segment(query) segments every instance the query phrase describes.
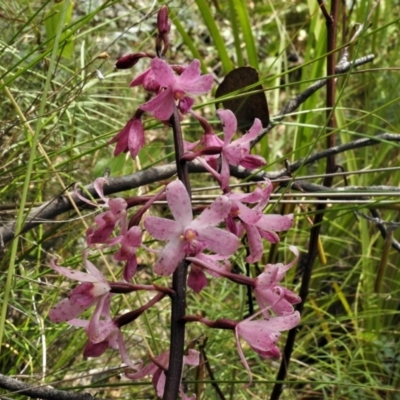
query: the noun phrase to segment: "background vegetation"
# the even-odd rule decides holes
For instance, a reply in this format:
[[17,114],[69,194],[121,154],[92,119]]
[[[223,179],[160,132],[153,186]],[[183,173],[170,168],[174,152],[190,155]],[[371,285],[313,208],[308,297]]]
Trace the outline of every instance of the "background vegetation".
[[[0,3],[0,86],[2,93],[0,100],[0,206],[1,224],[17,218],[20,226],[31,208],[53,199],[76,182],[86,185],[109,170],[112,176],[121,176],[173,160],[171,131],[148,118],[147,145],[135,162],[124,155],[115,158],[106,143],[125,123],[140,103],[146,101],[144,92],[127,87],[131,78],[148,67],[144,59],[131,71],[114,71],[114,61],[125,53],[154,50],[155,14],[160,4],[156,1],[94,1],[60,2],[15,0]],[[368,215],[372,206],[379,211],[382,221],[399,221],[397,193],[383,196],[381,187],[365,201],[347,200],[329,205],[322,228],[322,252],[314,267],[310,293],[297,339],[282,399],[400,399],[400,333],[399,322],[400,283],[399,252],[388,247],[375,222],[355,214],[356,210]],[[0,263],[0,286],[6,288],[2,295],[0,372],[36,385],[49,384],[61,388],[80,388],[104,398],[155,398],[150,381],[130,382],[123,377],[119,355],[109,350],[101,359],[84,359],[81,353],[86,340],[84,334],[64,324],[54,325],[47,319],[48,310],[71,288],[48,269],[50,256],[59,255],[65,265],[80,268],[86,226],[91,224],[94,213],[86,210],[80,215],[70,213],[19,236],[17,247],[4,246]],[[250,65],[258,68],[272,116],[291,98],[326,73],[326,26],[316,1],[174,0],[168,3],[173,21],[169,61],[182,64],[199,57],[204,70],[213,73],[218,83],[233,66]],[[400,133],[398,56],[400,8],[397,0],[377,2],[358,0],[343,6],[339,24],[338,46],[347,42],[356,28],[362,24],[360,38],[350,46],[350,60],[373,53],[376,60],[338,79],[336,114],[338,144],[387,132]],[[279,363],[262,360],[247,347],[246,351],[255,379],[251,388],[243,388],[248,378],[239,360],[231,333],[206,330],[195,325],[189,327],[188,340],[197,346],[203,345],[216,381],[226,399],[266,399],[272,389]],[[285,160],[294,161],[325,148],[325,89],[320,90],[270,132],[257,148],[268,161],[267,172],[283,168]],[[387,185],[399,187],[399,142],[381,142],[376,145],[339,154],[336,161],[353,175],[335,178],[335,187]],[[190,313],[202,313],[211,319],[221,317],[240,319],[248,310],[246,291],[218,279],[200,296],[189,294]],[[168,300],[125,331],[132,359],[148,359],[148,347],[157,353],[168,348]],[[292,257],[286,246],[293,244],[306,251],[315,199],[296,197],[295,226],[283,239],[279,248],[265,248],[265,262],[275,255],[277,261],[288,262]],[[220,399],[206,372],[202,369],[185,372],[184,380],[200,399]],[[296,171],[295,177],[314,175],[310,182],[321,183],[326,162],[321,161]],[[204,96],[200,112],[215,119],[213,98]],[[121,268],[106,255],[94,261],[102,270]],[[152,278],[151,261],[142,256],[141,278]],[[299,268],[289,276],[287,286],[298,291]],[[194,188],[211,184],[201,175],[191,175]],[[126,309],[146,300],[146,295],[126,298]],[[185,119],[185,134],[196,138],[197,126]],[[157,189],[157,184],[120,194],[130,196]],[[281,202],[269,209],[276,212],[289,207]],[[3,390],[9,399],[26,398]]]

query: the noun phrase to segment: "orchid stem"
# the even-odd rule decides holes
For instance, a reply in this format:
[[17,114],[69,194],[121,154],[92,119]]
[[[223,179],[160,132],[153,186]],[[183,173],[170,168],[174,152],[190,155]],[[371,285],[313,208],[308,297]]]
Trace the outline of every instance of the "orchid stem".
[[[172,288],[175,292],[175,295],[171,295],[171,319],[169,368],[166,374],[167,378],[164,393],[163,400],[176,400],[178,397],[182,374],[184,350],[185,332],[185,322],[182,318],[185,316],[186,302],[186,286],[188,261],[182,260],[179,264],[173,275]],[[189,197],[191,197],[191,192],[187,162],[181,158],[184,152],[182,132],[180,122],[178,109],[174,106],[174,112],[170,120],[173,131],[174,138],[176,163],[178,176],[188,191]]]

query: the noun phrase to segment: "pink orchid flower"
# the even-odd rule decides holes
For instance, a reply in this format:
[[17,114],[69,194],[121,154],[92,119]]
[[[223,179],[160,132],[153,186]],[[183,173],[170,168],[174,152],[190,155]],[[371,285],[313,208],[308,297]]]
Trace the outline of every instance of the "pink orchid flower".
[[279,285],[279,283],[284,277],[287,271],[297,262],[299,254],[297,247],[291,246],[288,248],[296,255],[293,261],[286,265],[281,263],[273,264],[267,264],[263,273],[256,278],[256,284],[254,288],[254,292],[256,300],[262,310],[265,317],[269,317],[268,307],[278,315],[289,315],[293,313],[293,304],[301,303],[301,298],[297,295],[286,288]]
[[232,111],[219,109],[217,113],[223,124],[224,138],[221,154],[221,167],[219,179],[222,189],[226,188],[228,184],[230,175],[229,165],[238,166],[240,165],[247,169],[252,170],[266,164],[264,157],[249,154],[251,142],[261,134],[263,129],[261,121],[256,118],[252,126],[246,134],[236,140],[232,141],[232,139],[237,129],[237,121],[235,116]]
[[158,259],[154,267],[156,273],[164,276],[172,274],[181,260],[186,256],[195,255],[202,252],[206,248],[214,252],[224,256],[228,256],[234,253],[239,245],[239,241],[237,237],[231,233],[216,227],[216,225],[225,219],[231,208],[231,201],[225,196],[220,196],[193,221],[193,215],[191,201],[186,189],[181,181],[173,181],[166,188],[166,196],[169,207],[175,221],[163,218],[148,216],[144,221],[144,225],[147,231],[157,240],[168,240],[166,246],[162,249]]
[[[166,351],[155,358],[154,361],[149,364],[139,371],[135,373],[126,372],[125,374],[127,378],[133,380],[137,380],[142,378],[148,375],[152,375],[152,384],[156,390],[157,394],[161,399],[163,397],[166,380],[166,376],[164,372],[168,370],[169,362],[169,351]],[[193,349],[189,349],[188,355],[183,357],[183,365],[198,366],[200,361],[199,352]],[[196,396],[192,397],[188,397],[183,391],[182,385],[180,387],[180,391],[181,397],[185,400],[194,400]]]
[[138,249],[141,245],[141,237],[142,233],[140,228],[137,226],[132,226],[129,230],[122,234],[119,238],[119,242],[121,246],[119,250],[114,254],[114,259],[118,261],[127,261],[123,270],[123,276],[125,281],[129,282],[135,274],[137,270],[137,259],[136,254]]
[[145,141],[144,130],[141,117],[144,111],[138,110],[133,118],[131,118],[120,132],[110,140],[109,140],[107,144],[117,143],[114,152],[114,157],[122,153],[126,153],[129,151],[132,158],[135,159],[141,149],[144,145]]
[[280,357],[280,350],[276,345],[281,335],[281,331],[289,330],[297,326],[300,321],[300,313],[296,310],[293,314],[282,316],[274,317],[262,320],[252,320],[257,314],[248,319],[242,321],[237,324],[235,330],[235,334],[237,349],[241,360],[250,378],[248,386],[252,381],[252,377],[250,369],[240,345],[239,337],[243,338],[257,354],[264,358],[276,358]]
[[105,301],[110,295],[110,286],[103,274],[84,256],[84,263],[88,273],[78,271],[63,267],[57,265],[55,260],[50,261],[50,267],[62,275],[82,283],[69,293],[67,298],[63,299],[50,310],[49,315],[51,321],[56,323],[68,321],[76,317],[92,306],[96,304],[96,310],[101,310]]
[[[270,181],[266,180],[263,188],[260,184],[255,191],[249,194],[233,193],[227,194],[233,204],[231,210],[226,220],[226,224],[229,231],[241,237],[245,231],[247,233],[250,255],[246,258],[246,262],[253,263],[261,259],[264,249],[262,239],[263,238],[273,243],[279,242],[279,236],[274,232],[279,232],[287,230],[293,225],[293,214],[282,215],[274,214],[263,214],[262,210],[268,202],[269,197],[272,190],[272,185]],[[255,207],[251,208],[247,207],[244,203],[258,203]],[[236,222],[237,218],[240,221]]]
[[109,300],[102,309],[103,320],[98,320],[93,323],[93,319],[89,320],[85,320],[76,318],[69,321],[67,323],[72,326],[84,328],[87,334],[89,340],[84,349],[84,357],[100,357],[109,347],[116,350],[119,350],[121,357],[124,363],[136,371],[141,368],[141,362],[134,364],[131,360],[128,354],[121,330],[111,318],[109,311]]
[[104,208],[109,208],[109,210],[96,216],[95,221],[98,227],[89,227],[86,233],[86,238],[88,246],[92,246],[98,243],[110,245],[114,244],[114,239],[109,238],[118,223],[121,222],[122,229],[126,229],[126,216],[127,202],[122,198],[117,198],[109,199],[104,194],[104,186],[107,182],[107,178],[97,178],[94,183],[94,187],[100,199],[104,201],[104,204],[99,205],[82,196],[75,188],[75,195],[82,201],[93,206],[98,206]]
[[121,221],[126,221],[126,212],[127,204],[125,200],[121,198],[116,198],[114,199],[109,199],[107,203],[109,210],[102,213],[98,215],[94,218],[95,223],[97,224],[97,228],[93,227],[89,227],[86,233],[86,237],[87,243],[90,247],[96,244],[113,244],[113,240],[109,238],[117,224]]
[[168,120],[172,115],[175,105],[176,99],[182,104],[181,111],[186,112],[191,108],[193,101],[188,99],[187,94],[192,95],[200,95],[206,93],[211,90],[213,79],[211,74],[201,76],[200,65],[200,60],[193,60],[191,64],[178,76],[174,71],[171,66],[159,58],[154,58],[151,62],[151,70],[155,79],[163,90],[155,97],[139,107],[143,110],[152,113],[154,117],[162,121]]

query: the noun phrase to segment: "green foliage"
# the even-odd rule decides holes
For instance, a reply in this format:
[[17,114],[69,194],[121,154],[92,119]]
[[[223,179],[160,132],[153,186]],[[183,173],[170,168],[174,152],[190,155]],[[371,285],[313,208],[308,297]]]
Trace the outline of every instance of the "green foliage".
[[[114,158],[106,142],[122,128],[147,95],[128,86],[131,77],[148,67],[144,59],[131,71],[114,71],[113,64],[121,54],[152,49],[156,7],[150,1],[27,2],[22,0],[0,4],[0,55],[1,122],[0,211],[2,223],[17,219],[21,225],[32,208],[57,197],[76,182],[87,185],[110,169],[112,176],[121,176],[174,160],[170,130],[148,118],[147,145],[135,162],[124,155]],[[322,226],[322,246],[328,262],[318,259],[314,267],[311,287],[282,399],[398,399],[400,395],[400,344],[399,320],[400,284],[399,253],[387,246],[374,223],[354,214],[355,209],[368,215],[369,206],[349,200],[347,204],[331,204]],[[0,327],[3,337],[0,358],[0,372],[27,377],[26,382],[87,390],[107,398],[155,398],[149,381],[134,383],[124,380],[118,353],[109,351],[99,359],[82,359],[85,336],[65,324],[53,325],[47,317],[49,309],[72,288],[49,270],[49,259],[59,254],[63,265],[80,268],[86,227],[92,223],[93,210],[84,210],[81,215],[72,212],[18,236],[18,242],[4,250],[0,263],[1,285],[10,296],[0,295],[0,304],[6,312]],[[193,2],[174,0],[168,3],[172,20],[170,62],[183,63],[199,57],[204,71],[212,71],[219,80],[234,67],[247,64],[258,68],[272,116],[295,95],[326,74],[326,26],[316,2],[261,0],[254,2],[197,0]],[[351,59],[374,53],[375,61],[339,78],[335,111],[337,145],[384,132],[400,133],[398,59],[400,10],[395,0],[382,3],[358,1],[340,24],[338,45],[349,43],[355,24],[364,24],[359,38],[349,46]],[[246,389],[247,376],[238,357],[231,333],[190,325],[187,342],[207,339],[205,350],[215,379],[227,399],[266,399],[272,389],[279,362],[262,360],[248,348],[243,348],[254,373],[254,385]],[[293,161],[326,148],[325,89],[306,100],[295,114],[287,117],[257,147],[268,160],[268,172],[283,168],[285,159]],[[350,176],[348,184],[360,186],[385,185],[399,187],[400,171],[382,169],[398,166],[399,143],[386,142],[337,155],[337,162],[350,172],[375,170]],[[222,317],[240,319],[248,314],[247,291],[221,279],[213,280],[201,296],[189,294],[188,312],[212,318]],[[124,333],[132,359],[148,359],[148,353],[168,349],[169,302],[165,299],[157,309],[147,312],[136,326],[129,326]],[[295,227],[283,237],[279,248],[266,248],[264,261],[289,262],[291,255],[286,246],[296,244],[304,253],[307,248],[313,207],[297,198]],[[200,400],[218,398],[206,372],[190,371],[184,378],[191,392],[197,389]],[[371,199],[384,221],[399,221],[397,197],[379,197],[379,191]],[[105,273],[119,275],[120,266],[107,253],[93,261]],[[294,172],[295,177],[324,173],[324,159]],[[200,112],[215,121],[215,110],[210,98],[203,97]],[[148,299],[145,294],[127,298],[123,308],[137,307]],[[152,279],[151,260],[139,253],[147,267],[138,272],[142,279]],[[299,290],[299,271],[292,271],[286,283],[294,291]],[[160,185],[156,184],[121,194],[127,197],[156,190]],[[202,175],[192,175],[192,185],[199,188],[211,184]],[[185,119],[184,130],[190,138],[198,139],[198,131]],[[346,187],[343,177],[337,177],[334,185]],[[289,206],[279,204],[270,211],[277,212]],[[244,268],[242,260],[237,260],[237,268]],[[98,79],[97,69],[106,79]],[[381,203],[390,198],[392,205]],[[321,177],[311,182],[322,183]]]

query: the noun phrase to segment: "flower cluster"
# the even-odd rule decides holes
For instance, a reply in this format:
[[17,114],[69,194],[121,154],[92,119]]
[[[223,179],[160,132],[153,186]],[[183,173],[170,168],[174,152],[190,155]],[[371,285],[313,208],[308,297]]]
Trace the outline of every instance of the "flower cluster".
[[[280,352],[277,343],[281,333],[298,325],[301,316],[293,307],[301,298],[280,284],[286,273],[295,263],[299,254],[296,246],[289,247],[296,257],[288,264],[267,264],[261,274],[254,278],[230,271],[230,256],[242,257],[244,242],[248,249],[246,263],[256,263],[262,259],[266,241],[273,243],[279,242],[279,232],[288,230],[293,224],[293,215],[264,214],[273,186],[269,180],[259,183],[252,193],[235,192],[230,189],[230,166],[239,166],[253,170],[266,164],[264,157],[251,154],[251,142],[263,132],[261,122],[257,118],[247,133],[234,140],[237,128],[236,118],[232,111],[220,109],[216,112],[223,125],[223,140],[216,135],[207,120],[193,111],[194,96],[210,92],[213,81],[212,75],[201,75],[199,60],[194,60],[188,65],[169,65],[163,58],[169,46],[168,34],[170,29],[167,7],[163,6],[158,14],[158,35],[156,41],[156,56],[145,53],[138,53],[122,57],[116,64],[117,68],[130,68],[143,58],[151,58],[149,68],[135,78],[129,86],[141,86],[154,97],[140,105],[126,125],[109,143],[115,143],[115,156],[125,151],[135,158],[145,142],[142,118],[146,112],[162,122],[176,123],[176,109],[181,118],[188,113],[198,120],[204,132],[195,143],[185,142],[185,153],[179,155],[182,161],[197,160],[218,182],[222,193],[207,207],[194,214],[189,190],[181,180],[172,181],[159,193],[151,199],[144,199],[142,207],[128,220],[129,202],[122,198],[108,198],[103,193],[108,181],[103,178],[97,179],[94,186],[104,210],[94,218],[94,224],[86,232],[87,249],[83,252],[83,261],[87,273],[59,266],[55,260],[50,261],[50,267],[61,275],[79,282],[78,286],[50,310],[50,319],[57,323],[66,322],[73,326],[83,328],[89,340],[83,354],[88,357],[99,357],[108,347],[118,350],[124,363],[129,367],[125,376],[133,381],[151,374],[158,396],[163,397],[170,360],[173,355],[166,351],[156,357],[151,357],[151,363],[144,368],[141,361],[132,362],[121,328],[135,320],[144,312],[168,295],[176,293],[170,288],[152,284],[132,284],[137,271],[137,253],[150,251],[158,254],[152,269],[160,277],[170,277],[184,259],[189,269],[187,285],[198,294],[206,287],[209,279],[220,278],[251,287],[260,309],[258,313],[244,320],[234,321],[223,318],[213,321],[197,316],[184,316],[185,322],[200,322],[211,328],[228,329],[234,333],[240,358],[251,378],[250,370],[240,344],[240,338],[246,341],[255,352],[265,358],[280,357]],[[123,261],[122,281],[108,280],[89,259],[89,253],[105,248],[112,249],[115,261]],[[112,316],[112,305],[119,294],[127,294],[138,290],[155,291],[156,295],[138,309]],[[158,198],[166,199],[172,219],[144,214]],[[198,366],[200,362],[199,353],[192,349],[184,356],[183,365]],[[156,245],[151,249],[142,242],[151,237]],[[89,319],[78,318],[92,307],[93,311]],[[183,399],[189,399],[180,386],[179,391]],[[94,204],[76,192],[81,200]]]

